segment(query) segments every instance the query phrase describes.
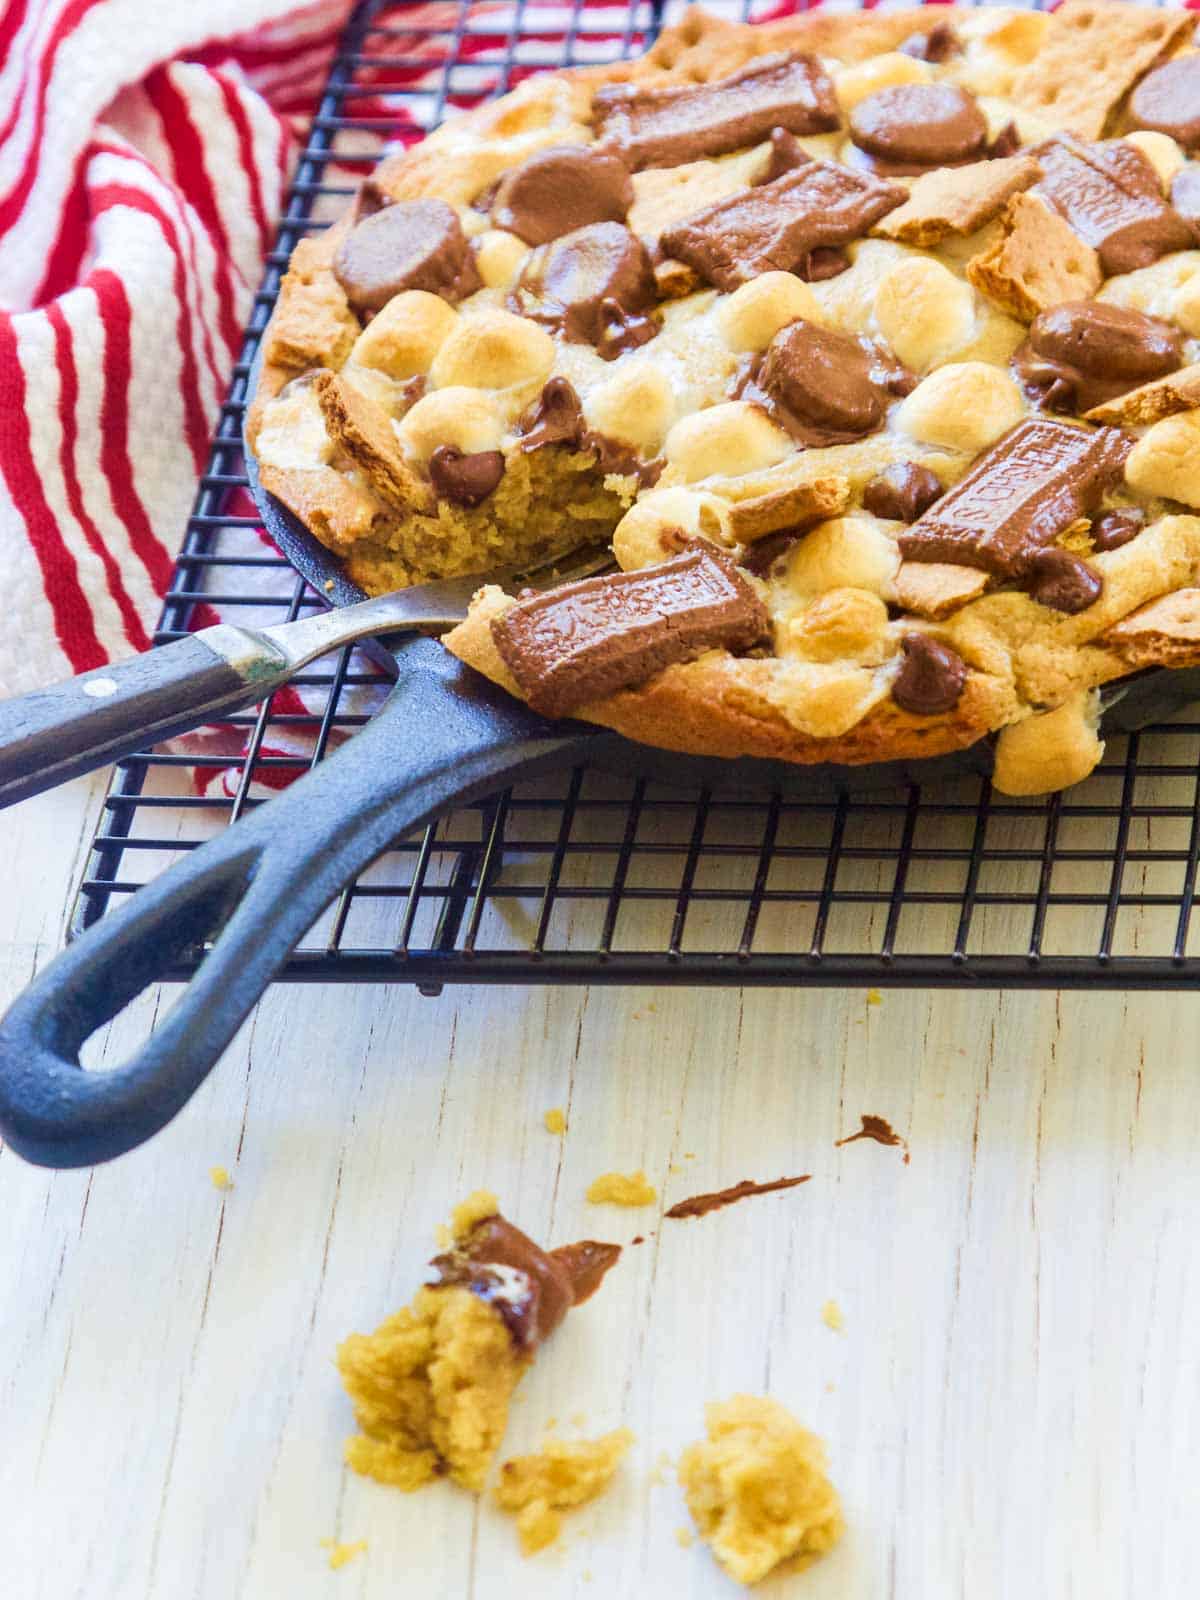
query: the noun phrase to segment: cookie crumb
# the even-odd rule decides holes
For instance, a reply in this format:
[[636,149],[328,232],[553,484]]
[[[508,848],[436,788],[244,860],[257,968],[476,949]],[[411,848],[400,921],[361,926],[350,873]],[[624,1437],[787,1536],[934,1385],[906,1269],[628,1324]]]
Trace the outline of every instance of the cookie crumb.
[[227,1168],[222,1165],[214,1165],[209,1170],[210,1180],[214,1188],[220,1191],[229,1191],[233,1186],[233,1181]]
[[328,1563],[331,1569],[337,1570],[347,1565],[368,1548],[367,1540],[363,1539],[351,1542],[341,1542],[331,1536],[320,1539],[320,1544],[328,1553]]
[[635,1437],[629,1429],[619,1429],[597,1439],[573,1442],[551,1441],[538,1453],[511,1459],[503,1464],[493,1497],[500,1510],[515,1513],[522,1554],[529,1557],[556,1540],[561,1530],[563,1513],[592,1501],[606,1490]]
[[658,1200],[656,1190],[648,1181],[643,1170],[639,1170],[632,1174],[626,1175],[615,1171],[602,1174],[593,1181],[586,1192],[586,1199],[593,1204],[609,1203],[627,1207],[636,1207],[652,1205]]
[[877,988],[871,988],[867,990],[866,1001],[867,1004],[873,1006],[881,1005],[883,1001],[882,993]]
[[835,1332],[843,1332],[845,1327],[843,1314],[836,1300],[828,1299],[821,1308],[821,1319],[828,1328]]
[[707,1440],[689,1446],[680,1457],[678,1477],[696,1528],[726,1572],[738,1582],[753,1585],[784,1561],[796,1557],[806,1564],[831,1549],[845,1532],[839,1498],[827,1475],[824,1446],[777,1401],[742,1394],[706,1407]]
[[547,1132],[553,1135],[563,1135],[566,1130],[566,1119],[563,1109],[557,1107],[546,1110],[543,1115],[543,1124]]
[[675,1539],[677,1544],[684,1549],[688,1549],[693,1545],[695,1536],[692,1529],[685,1525],[678,1527],[675,1531]]

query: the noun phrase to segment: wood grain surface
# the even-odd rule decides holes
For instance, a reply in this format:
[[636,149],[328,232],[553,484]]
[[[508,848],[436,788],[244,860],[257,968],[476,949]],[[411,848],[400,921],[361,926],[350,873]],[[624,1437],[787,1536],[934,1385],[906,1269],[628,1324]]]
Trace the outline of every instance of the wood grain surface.
[[[765,1583],[757,1593],[818,1600],[1181,1599],[1200,1590],[1196,1521],[1200,1426],[1196,1002],[1190,995],[923,993],[676,991],[455,991],[429,1001],[404,988],[288,987],[272,990],[194,1103],[152,1145],[95,1172],[45,1173],[0,1150],[0,1591],[7,1600],[256,1600],[734,1595],[702,1547],[675,1540],[687,1517],[667,1459],[701,1432],[703,1402],[741,1390],[776,1395],[827,1439],[850,1530],[836,1553],[804,1575]],[[352,1477],[340,1460],[351,1417],[330,1359],[342,1334],[370,1327],[409,1297],[451,1204],[477,1185],[494,1188],[515,1220],[542,1239],[645,1237],[539,1358],[511,1418],[509,1451],[535,1446],[554,1418],[563,1437],[628,1424],[638,1443],[613,1492],[571,1519],[562,1545],[522,1563],[511,1521],[445,1484],[408,1497]],[[77,785],[5,814],[0,931],[0,1000],[11,998],[59,945],[65,904],[101,791]],[[691,1221],[662,1220],[662,1209],[699,1190],[805,1172],[813,1181]],[[660,1205],[635,1212],[586,1204],[587,1183],[606,1169],[646,1169]],[[171,998],[168,989],[138,1002],[93,1043],[92,1061],[113,1064]],[[866,1112],[885,1116],[910,1139],[912,1155],[866,1142],[834,1148]],[[367,1552],[335,1573],[320,1539],[368,1540]],[[544,1131],[543,1111],[566,1108],[565,1137]],[[840,1334],[821,1321],[830,1298],[845,1316]],[[233,1188],[213,1187],[211,1166],[227,1166]]]

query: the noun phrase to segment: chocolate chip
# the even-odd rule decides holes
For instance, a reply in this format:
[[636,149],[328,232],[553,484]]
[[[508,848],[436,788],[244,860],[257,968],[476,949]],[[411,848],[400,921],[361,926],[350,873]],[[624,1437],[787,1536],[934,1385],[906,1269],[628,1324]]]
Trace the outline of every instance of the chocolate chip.
[[739,565],[747,571],[764,579],[778,560],[784,555],[804,536],[811,524],[777,530],[759,539],[750,544],[740,558]]
[[556,328],[570,341],[591,343],[606,360],[648,341],[660,330],[657,321],[645,315],[656,305],[656,285],[650,258],[640,239],[619,223],[603,222],[580,228],[537,250],[525,268],[517,286],[517,309]]
[[919,716],[931,716],[951,710],[961,697],[967,678],[967,665],[957,653],[923,633],[913,632],[903,636],[901,644],[904,660],[891,688],[892,698],[902,709]]
[[854,106],[849,119],[852,140],[860,149],[881,160],[930,166],[966,161],[982,154],[987,142],[987,123],[976,101],[964,91],[947,83],[895,85],[867,96]]
[[578,444],[585,428],[581,405],[575,389],[565,377],[553,377],[545,383],[538,401],[519,421],[518,428],[521,435],[521,450],[527,453],[548,445],[566,442]]
[[930,469],[917,463],[894,462],[868,482],[863,491],[863,508],[879,518],[911,524],[944,493],[940,480]]
[[439,199],[396,201],[357,222],[338,248],[332,269],[353,308],[362,313],[379,311],[396,293],[411,289],[427,290],[455,302],[480,287],[480,280],[458,217],[452,207]]
[[1099,552],[1115,550],[1132,541],[1143,529],[1145,522],[1145,512],[1139,508],[1130,507],[1112,510],[1099,517],[1092,525],[1090,532],[1094,549]]
[[503,454],[499,450],[469,453],[465,454],[455,446],[443,445],[434,450],[429,463],[430,478],[439,497],[468,508],[476,506],[492,494],[504,475],[505,466]]
[[1164,133],[1188,150],[1200,148],[1200,54],[1189,54],[1168,62],[1149,73],[1134,90],[1129,103],[1130,119],[1135,127]]
[[794,134],[783,128],[774,128],[771,133],[771,152],[766,170],[758,180],[758,184],[771,182],[787,173],[811,164],[814,158],[805,151]]
[[1086,609],[1098,599],[1103,589],[1103,581],[1100,575],[1079,557],[1064,549],[1053,547],[1039,552],[1033,556],[1030,563],[1031,579],[1029,592],[1034,600],[1050,608],[1066,613],[1073,614]]
[[541,245],[586,225],[608,221],[623,222],[634,199],[633,183],[626,168],[616,156],[584,146],[555,146],[536,153],[500,179],[492,205],[491,220],[496,227],[510,231],[530,245]]
[[951,26],[944,22],[938,22],[928,31],[911,34],[898,45],[898,51],[913,58],[935,64],[939,64],[962,52],[962,46],[957,35]]
[[1153,379],[1177,370],[1183,360],[1182,336],[1171,324],[1136,310],[1091,300],[1062,303],[1040,313],[1033,321],[1027,342],[1018,349],[1014,359],[1016,370],[1027,390],[1050,410],[1085,412]]

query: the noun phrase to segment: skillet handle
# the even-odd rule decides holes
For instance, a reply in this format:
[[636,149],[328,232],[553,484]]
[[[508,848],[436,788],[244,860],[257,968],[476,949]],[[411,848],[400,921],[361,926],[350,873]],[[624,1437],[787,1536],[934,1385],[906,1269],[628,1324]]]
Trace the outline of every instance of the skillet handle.
[[[50,963],[0,1022],[0,1136],[25,1158],[40,1165],[71,1168],[111,1159],[145,1140],[171,1120],[198,1087],[300,938],[342,887],[397,838],[444,809],[544,768],[568,764],[584,754],[592,734],[576,725],[553,726],[460,666],[434,641],[419,639],[403,646],[399,684],[381,712],[339,751],[286,791],[195,851],[89,930]],[[216,941],[170,1012],[132,1058],[114,1071],[85,1072],[78,1061],[81,1044],[200,940]]]

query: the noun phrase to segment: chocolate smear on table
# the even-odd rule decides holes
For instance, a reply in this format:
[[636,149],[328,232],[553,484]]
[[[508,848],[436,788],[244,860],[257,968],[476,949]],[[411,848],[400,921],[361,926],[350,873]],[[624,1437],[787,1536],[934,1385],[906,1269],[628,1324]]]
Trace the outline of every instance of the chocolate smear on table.
[[839,248],[865,235],[875,222],[908,199],[905,189],[830,162],[815,162],[774,180],[740,192],[684,219],[663,232],[659,241],[664,252],[692,266],[707,282],[729,291],[769,270],[785,270],[803,277],[815,252]]
[[480,1220],[450,1251],[434,1258],[430,1265],[439,1273],[431,1288],[465,1287],[498,1310],[518,1349],[532,1351],[558,1327],[569,1309],[589,1299],[621,1254],[621,1246],[586,1240],[546,1252],[500,1214]]
[[762,56],[729,76],[704,84],[664,87],[621,85],[600,87],[593,98],[593,122],[601,145],[616,152],[634,170],[650,167],[669,167],[746,148],[767,136],[777,126],[802,136],[832,131],[841,124],[834,85],[815,57],[799,52]]
[[1050,545],[1073,524],[1095,513],[1105,492],[1119,483],[1133,439],[1118,429],[1090,430],[1045,416],[1033,416],[1018,423],[978,458],[966,476],[899,536],[901,552],[907,560],[948,562],[977,567],[1013,582],[1029,578],[1034,554]]
[[862,504],[865,510],[879,518],[912,524],[944,494],[942,483],[930,468],[920,464],[908,462],[893,462],[868,481],[863,490]]
[[586,421],[578,395],[568,379],[558,376],[546,381],[538,400],[518,421],[521,449],[525,454],[553,444],[567,444],[577,449],[595,451],[600,467],[607,473],[636,476],[642,487],[652,486],[661,475],[665,464],[661,458],[650,461],[643,460],[633,446],[590,428]]
[[724,1190],[697,1195],[679,1202],[664,1213],[667,1219],[684,1219],[703,1216],[750,1196],[790,1189],[810,1181],[811,1173],[762,1183],[745,1180]]
[[902,663],[891,689],[892,699],[904,710],[916,716],[937,715],[953,709],[964,691],[967,675],[967,665],[956,652],[923,633],[913,631],[901,639]]
[[1135,128],[1161,132],[1172,138],[1187,151],[1200,150],[1200,54],[1193,53],[1179,57],[1156,68],[1144,77],[1134,90],[1128,104],[1129,120]]
[[1068,550],[1053,546],[1038,552],[1032,557],[1029,591],[1032,598],[1043,605],[1067,614],[1073,614],[1086,609],[1098,599],[1103,589],[1103,578],[1078,555]]
[[913,58],[935,64],[943,63],[952,57],[962,53],[962,45],[954,30],[948,23],[938,22],[928,31],[911,34],[897,46],[898,51]]
[[567,341],[592,344],[607,361],[652,339],[659,331],[659,322],[648,314],[656,306],[657,294],[652,262],[641,240],[619,222],[601,222],[579,228],[535,250],[523,270],[511,300],[514,309],[560,333]]
[[495,227],[509,231],[531,246],[541,245],[584,226],[602,222],[623,222],[634,200],[634,191],[629,171],[616,156],[586,146],[554,146],[537,152],[501,177],[491,204],[491,221]]
[[819,446],[846,442],[878,430],[883,425],[891,398],[911,392],[917,379],[879,347],[864,339],[798,319],[779,331],[762,354],[751,361],[735,388],[736,396],[757,403],[802,445]]
[[887,1119],[871,1114],[860,1114],[860,1129],[855,1133],[835,1141],[835,1147],[840,1148],[858,1141],[867,1140],[889,1147],[898,1147],[904,1150],[907,1162],[908,1142],[894,1130]]
[[815,158],[802,148],[795,135],[782,128],[774,128],[770,140],[771,149],[766,168],[763,173],[755,182],[757,187],[770,182],[786,174],[812,164]]
[[853,145],[878,160],[919,170],[973,161],[985,155],[988,135],[986,119],[972,95],[946,82],[892,85],[862,98],[851,110],[848,122]]
[[445,202],[437,199],[397,200],[357,222],[338,247],[331,269],[353,308],[360,313],[377,312],[399,291],[417,289],[435,293],[453,303],[482,286],[473,257],[456,211]]
[[1093,549],[1098,552],[1106,552],[1120,548],[1138,536],[1145,526],[1145,513],[1140,507],[1116,508],[1099,516],[1093,523],[1090,530],[1090,536]]
[[671,664],[687,661],[715,647],[741,653],[768,640],[771,622],[761,600],[727,555],[699,542],[675,558],[650,568],[587,579],[520,600],[490,624],[496,647],[532,708],[547,717],[566,717],[584,705],[646,681]]
[[1035,402],[1049,410],[1081,414],[1180,367],[1183,357],[1183,337],[1172,324],[1132,309],[1093,300],[1060,303],[1040,313],[1031,324],[1028,338],[1015,353],[1014,362],[1019,380]]
[[1191,247],[1196,239],[1191,225],[1163,201],[1157,173],[1141,153],[1121,139],[1089,144],[1062,133],[1029,151],[1042,166],[1043,176],[1032,192],[1041,195],[1085,242],[1097,251],[1105,276],[1123,274],[1149,265],[1165,254]]
[[453,446],[443,445],[434,450],[429,463],[430,479],[438,496],[460,506],[471,508],[479,505],[494,492],[504,475],[505,463],[503,454],[499,450],[467,453]]
[[1195,227],[1200,226],[1200,162],[1192,162],[1183,167],[1174,177],[1171,188],[1171,204],[1178,214]]

